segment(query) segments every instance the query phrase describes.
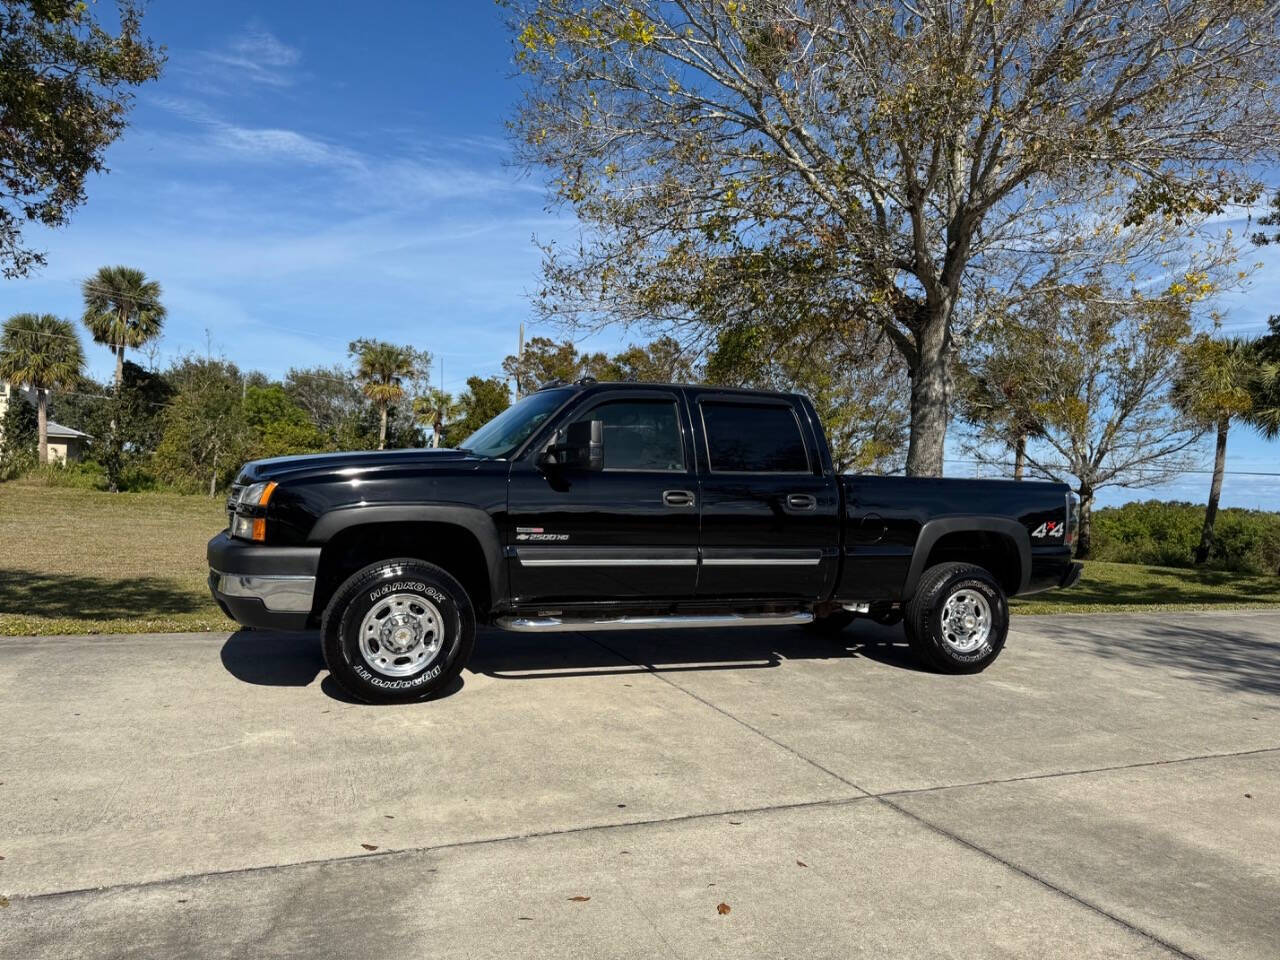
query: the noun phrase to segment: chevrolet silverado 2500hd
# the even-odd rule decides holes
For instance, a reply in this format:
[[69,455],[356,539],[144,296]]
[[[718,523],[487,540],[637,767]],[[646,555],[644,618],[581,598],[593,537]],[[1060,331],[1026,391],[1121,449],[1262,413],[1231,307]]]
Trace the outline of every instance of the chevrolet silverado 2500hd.
[[1006,641],[1009,597],[1074,584],[1081,568],[1071,560],[1075,503],[1066,486],[1052,483],[839,475],[813,406],[804,396],[697,386],[584,382],[543,388],[506,410],[454,449],[422,449],[295,456],[251,462],[242,469],[228,499],[228,528],[209,542],[210,587],[222,608],[238,623],[259,628],[321,629],[325,659],[335,679],[354,696],[376,702],[423,700],[456,678],[471,654],[477,622],[517,631],[613,630],[797,624],[835,632],[861,614],[886,623],[902,622],[909,645],[925,666],[951,673],[976,673],[996,659]]

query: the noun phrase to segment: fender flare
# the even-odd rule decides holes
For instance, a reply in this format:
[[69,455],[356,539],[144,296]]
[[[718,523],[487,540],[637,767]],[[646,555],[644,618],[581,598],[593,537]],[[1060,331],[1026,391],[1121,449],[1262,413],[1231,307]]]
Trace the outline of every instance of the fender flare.
[[313,545],[322,547],[343,530],[370,524],[423,522],[451,525],[466,530],[476,539],[484,556],[488,576],[491,604],[499,605],[507,597],[507,569],[499,530],[492,517],[480,507],[452,503],[417,503],[413,504],[356,504],[336,508],[320,516],[313,527],[308,540]]
[[1020,522],[1006,517],[983,515],[959,515],[932,519],[920,528],[906,580],[903,585],[902,598],[904,602],[912,597],[923,573],[930,553],[937,541],[947,534],[962,532],[977,532],[992,533],[1009,538],[1013,542],[1020,559],[1021,574],[1018,588],[1009,595],[1015,595],[1025,590],[1030,582],[1031,572],[1031,543],[1027,530]]

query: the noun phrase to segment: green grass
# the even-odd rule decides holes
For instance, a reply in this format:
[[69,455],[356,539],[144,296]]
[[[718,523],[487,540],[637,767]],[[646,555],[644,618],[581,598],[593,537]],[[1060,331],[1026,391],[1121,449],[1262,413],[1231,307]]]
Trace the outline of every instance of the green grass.
[[1096,561],[1086,561],[1080,581],[1069,590],[1053,591],[1010,601],[1012,611],[1025,614],[1081,613],[1229,608],[1265,608],[1280,605],[1280,576]]
[[212,535],[225,526],[224,499],[156,493],[116,494],[17,481],[0,484],[0,635],[191,631],[230,629],[233,625],[213,602],[208,591],[205,544]]
[[[205,541],[224,526],[223,499],[155,493],[116,494],[19,482],[0,483],[0,636],[223,630],[234,628],[212,601],[206,587]],[[1034,614],[1280,606],[1280,577],[1105,562],[1088,562],[1081,580],[1074,588],[1010,602],[1015,612]]]

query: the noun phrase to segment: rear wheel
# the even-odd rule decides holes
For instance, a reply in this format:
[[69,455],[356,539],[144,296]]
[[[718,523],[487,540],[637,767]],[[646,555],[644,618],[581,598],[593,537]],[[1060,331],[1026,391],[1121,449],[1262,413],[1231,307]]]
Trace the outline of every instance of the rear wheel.
[[991,573],[982,567],[961,563],[942,563],[926,569],[912,598],[904,607],[904,628],[911,648],[922,664],[942,672],[959,674],[980,672],[997,658],[1005,643],[1009,621],[1008,606],[1003,589]]
[[448,686],[467,664],[474,645],[475,621],[472,605],[463,587],[448,572],[432,564],[412,559],[396,559],[375,563],[357,572],[338,588],[325,611],[322,628],[324,655],[332,677],[352,696],[369,703],[402,703],[426,699]]

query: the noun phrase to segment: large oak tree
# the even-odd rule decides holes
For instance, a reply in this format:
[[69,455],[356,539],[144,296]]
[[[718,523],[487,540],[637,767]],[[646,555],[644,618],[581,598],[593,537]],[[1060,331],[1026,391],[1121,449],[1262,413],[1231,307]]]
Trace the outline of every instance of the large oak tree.
[[1262,0],[878,0],[508,0],[516,54],[527,88],[513,125],[524,161],[548,170],[554,201],[572,206],[584,228],[580,245],[548,248],[541,310],[579,322],[651,325],[713,323],[731,301],[730,322],[783,294],[809,307],[809,315],[862,317],[880,325],[902,356],[910,376],[911,422],[907,467],[911,474],[941,474],[948,415],[954,325],[974,287],[1014,271],[1027,283],[1042,261],[1058,268],[1077,243],[1080,208],[1106,202],[1116,223],[1161,218],[1176,226],[1260,194],[1251,172],[1279,151],[1277,7]]

